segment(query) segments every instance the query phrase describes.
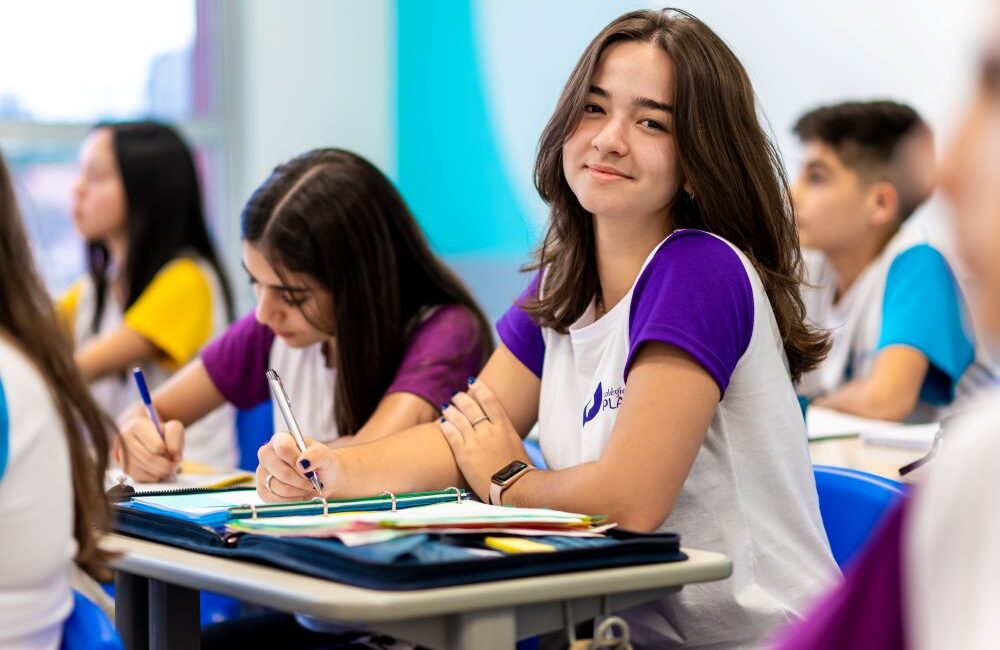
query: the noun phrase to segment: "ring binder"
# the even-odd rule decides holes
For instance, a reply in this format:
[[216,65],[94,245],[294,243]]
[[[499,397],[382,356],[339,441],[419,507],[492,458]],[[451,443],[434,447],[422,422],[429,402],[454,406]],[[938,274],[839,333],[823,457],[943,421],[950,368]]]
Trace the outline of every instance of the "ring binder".
[[315,502],[317,501],[322,502],[323,506],[323,516],[329,516],[329,504],[327,499],[322,497],[314,497],[311,501]]
[[396,498],[395,494],[388,490],[384,490],[380,492],[378,496],[389,496],[391,500],[391,512],[397,512],[397,505]]
[[460,504],[463,502],[463,492],[459,488],[451,486],[453,487],[444,488],[443,492],[447,492],[454,491],[456,495],[456,502]]
[[[222,525],[236,519],[262,519],[285,516],[334,515],[339,513],[390,510],[394,512],[418,506],[461,502],[468,499],[468,492],[455,488],[437,491],[395,494],[388,491],[367,497],[341,499],[314,497],[310,500],[275,503],[265,503],[259,500],[247,501],[255,495],[254,488],[232,488],[227,490],[204,489],[188,490],[183,494],[162,493],[123,496],[115,501],[116,507],[134,508],[158,513],[163,512],[203,525]],[[203,504],[197,500],[201,494],[206,498]]]

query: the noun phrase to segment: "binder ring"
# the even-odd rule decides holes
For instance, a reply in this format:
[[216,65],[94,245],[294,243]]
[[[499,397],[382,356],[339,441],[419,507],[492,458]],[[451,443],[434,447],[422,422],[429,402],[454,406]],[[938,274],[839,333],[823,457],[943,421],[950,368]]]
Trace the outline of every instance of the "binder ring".
[[322,502],[323,506],[323,516],[329,516],[329,504],[326,498],[318,497],[314,497],[311,501],[317,501]]
[[461,505],[462,501],[462,492],[459,488],[455,487],[449,487],[444,490],[446,492],[454,491],[456,495],[456,502]]
[[380,492],[378,496],[386,496],[390,497],[391,501],[391,511],[396,513],[397,509],[396,497],[391,491],[385,490]]
[[258,517],[257,508],[257,504],[245,504],[244,507],[249,508],[251,513],[251,519],[256,520]]

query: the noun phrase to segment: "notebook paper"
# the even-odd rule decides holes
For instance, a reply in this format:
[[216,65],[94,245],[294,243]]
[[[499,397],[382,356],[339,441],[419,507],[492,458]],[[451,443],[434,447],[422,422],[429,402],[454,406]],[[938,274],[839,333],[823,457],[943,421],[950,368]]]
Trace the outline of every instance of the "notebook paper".
[[109,470],[105,479],[105,490],[109,489],[114,486],[121,483],[131,486],[138,492],[165,492],[177,490],[198,488],[207,489],[218,489],[243,486],[251,488],[254,484],[254,474],[241,470],[234,470],[221,472],[208,466],[186,460],[181,463],[180,470],[173,481],[149,483],[137,482],[117,468]]

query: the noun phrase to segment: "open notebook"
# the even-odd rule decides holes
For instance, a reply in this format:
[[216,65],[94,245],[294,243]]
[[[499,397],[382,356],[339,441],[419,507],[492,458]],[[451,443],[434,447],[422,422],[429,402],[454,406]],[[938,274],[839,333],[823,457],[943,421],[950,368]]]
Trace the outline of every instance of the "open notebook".
[[859,436],[866,444],[903,447],[918,449],[930,449],[935,435],[940,426],[938,423],[924,424],[903,424],[895,422],[860,417],[817,406],[810,406],[806,413],[806,421],[808,436],[811,441],[829,438],[852,436]]
[[414,534],[429,533],[456,535],[502,534],[523,537],[557,536],[564,537],[598,537],[610,528],[611,524],[600,525],[606,517],[584,515],[547,509],[502,507],[466,500],[459,502],[451,500],[442,503],[391,512],[342,512],[325,515],[272,517],[253,519],[237,519],[225,525],[228,532],[246,532],[279,537],[336,537],[349,546],[372,543]]
[[135,495],[159,493],[174,493],[181,494],[206,490],[216,490],[234,487],[254,487],[254,475],[248,471],[238,470],[220,472],[209,466],[192,461],[184,460],[180,466],[180,470],[173,480],[154,483],[144,483],[135,481],[125,474],[118,468],[110,468],[105,477],[105,489],[109,491],[115,489],[122,490],[126,486],[132,489],[127,495]]

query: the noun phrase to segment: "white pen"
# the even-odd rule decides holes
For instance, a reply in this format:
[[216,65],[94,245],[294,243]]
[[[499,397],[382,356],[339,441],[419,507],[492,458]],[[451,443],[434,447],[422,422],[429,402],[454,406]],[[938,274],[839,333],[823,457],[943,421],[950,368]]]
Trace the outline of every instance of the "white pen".
[[[296,444],[301,452],[305,452],[307,448],[302,433],[292,412],[290,402],[284,388],[279,375],[274,369],[269,369],[266,374],[271,392]],[[310,480],[321,497],[323,493],[318,476],[314,472]]]

